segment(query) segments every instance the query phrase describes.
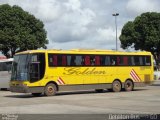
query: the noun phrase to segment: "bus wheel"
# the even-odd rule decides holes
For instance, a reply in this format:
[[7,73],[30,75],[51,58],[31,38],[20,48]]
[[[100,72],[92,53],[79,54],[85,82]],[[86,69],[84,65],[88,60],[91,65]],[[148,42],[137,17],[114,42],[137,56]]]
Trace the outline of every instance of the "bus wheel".
[[112,85],[112,91],[115,92],[120,92],[121,90],[121,86],[122,88],[120,81],[117,80],[113,82]]
[[33,96],[37,97],[41,96],[42,93],[32,93]]
[[133,90],[133,86],[134,86],[132,81],[131,80],[127,80],[124,85],[125,92],[126,91],[132,91]]
[[52,96],[56,94],[57,90],[56,86],[54,85],[56,84],[50,83],[48,84],[47,84],[45,88],[44,93],[46,96]]

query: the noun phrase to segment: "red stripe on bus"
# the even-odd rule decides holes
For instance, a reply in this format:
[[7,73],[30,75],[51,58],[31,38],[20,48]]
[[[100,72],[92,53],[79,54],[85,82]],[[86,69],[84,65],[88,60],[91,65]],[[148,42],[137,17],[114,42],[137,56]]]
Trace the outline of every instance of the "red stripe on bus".
[[138,82],[139,80],[139,79],[133,70],[132,73],[135,77]]
[[57,82],[59,86],[61,83],[58,79]]
[[63,85],[64,83],[65,85],[65,83],[60,76],[59,79]]
[[140,82],[141,80],[141,79],[135,71],[136,70],[132,69],[136,75],[139,79]]
[[133,72],[131,70],[130,74],[131,76],[134,80],[135,81],[137,81],[137,79]]

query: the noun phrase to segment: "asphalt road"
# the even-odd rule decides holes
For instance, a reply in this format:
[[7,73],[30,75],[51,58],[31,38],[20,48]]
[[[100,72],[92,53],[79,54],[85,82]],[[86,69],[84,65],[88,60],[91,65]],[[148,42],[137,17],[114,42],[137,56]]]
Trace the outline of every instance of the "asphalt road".
[[59,93],[55,96],[49,97],[44,96],[38,97],[33,97],[32,95],[28,94],[11,93],[10,91],[0,91],[0,114],[4,115],[9,114],[74,114],[89,114],[93,115],[104,114],[160,114],[160,80],[158,80],[151,86],[144,87],[142,88],[138,88],[133,91],[129,92],[121,91],[123,92],[116,93],[105,91],[102,93],[97,93],[93,91],[67,92]]

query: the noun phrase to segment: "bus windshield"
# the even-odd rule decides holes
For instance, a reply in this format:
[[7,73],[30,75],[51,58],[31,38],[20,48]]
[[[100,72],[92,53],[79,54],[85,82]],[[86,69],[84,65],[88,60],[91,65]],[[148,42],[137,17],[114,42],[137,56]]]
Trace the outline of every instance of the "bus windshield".
[[43,53],[38,53],[34,54],[19,54],[14,56],[14,59],[12,67],[12,71],[11,80],[17,80],[22,81],[29,80],[31,82],[35,82],[43,78],[45,70],[45,54]]
[[28,64],[29,64],[30,59],[30,55],[26,54],[21,54],[23,55],[18,55],[14,56],[14,58],[12,70],[11,80],[28,80],[29,78],[28,70],[29,70]]

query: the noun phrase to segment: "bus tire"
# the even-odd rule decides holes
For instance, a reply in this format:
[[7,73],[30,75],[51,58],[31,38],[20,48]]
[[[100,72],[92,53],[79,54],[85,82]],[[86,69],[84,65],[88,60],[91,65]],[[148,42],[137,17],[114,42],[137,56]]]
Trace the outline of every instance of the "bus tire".
[[45,86],[44,95],[49,96],[54,96],[56,94],[57,90],[57,88],[55,84],[51,83],[50,83]]
[[37,97],[41,96],[42,93],[32,93],[33,96]]
[[119,80],[115,80],[112,84],[112,91],[115,92],[120,92],[122,87],[121,82]]
[[134,86],[132,81],[131,80],[127,80],[124,84],[124,87],[125,91],[132,91]]

